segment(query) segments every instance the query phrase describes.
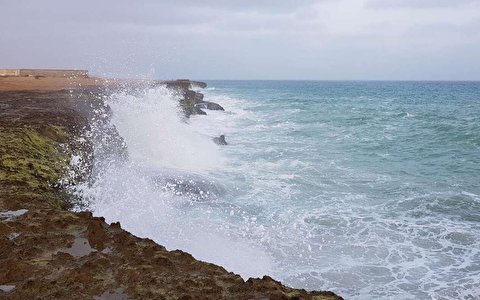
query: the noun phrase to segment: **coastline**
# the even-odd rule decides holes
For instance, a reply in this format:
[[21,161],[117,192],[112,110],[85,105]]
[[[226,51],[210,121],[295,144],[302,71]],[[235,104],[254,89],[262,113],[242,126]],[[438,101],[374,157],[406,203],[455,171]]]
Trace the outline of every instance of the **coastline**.
[[[100,78],[64,78],[0,77],[0,142],[2,146],[0,153],[0,231],[1,235],[0,280],[0,295],[8,299],[23,299],[32,297],[65,299],[69,298],[102,299],[112,295],[122,299],[132,298],[151,299],[342,299],[331,292],[311,292],[289,288],[267,276],[260,279],[243,280],[239,275],[227,272],[224,268],[194,259],[191,255],[180,250],[170,251],[150,240],[136,237],[121,228],[119,223],[106,224],[103,218],[94,217],[88,212],[76,213],[68,210],[71,206],[72,197],[57,183],[68,169],[72,154],[80,155],[84,170],[91,170],[92,143],[78,139],[89,126],[89,115],[93,108],[104,104],[101,96],[109,91],[125,87],[140,88],[164,85],[179,92],[182,96],[180,102],[187,117],[191,114],[199,113],[197,104],[203,103],[203,95],[190,89],[192,85],[205,87],[204,83],[184,80],[170,81],[104,79]],[[75,181],[86,180],[90,174],[86,172],[69,179]]]

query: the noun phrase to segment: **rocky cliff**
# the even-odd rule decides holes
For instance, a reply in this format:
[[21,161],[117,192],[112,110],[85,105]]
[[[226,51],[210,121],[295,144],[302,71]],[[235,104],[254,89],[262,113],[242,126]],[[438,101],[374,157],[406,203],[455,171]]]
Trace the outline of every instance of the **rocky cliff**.
[[[69,90],[55,89],[42,89],[35,91],[18,91],[19,87],[5,91],[0,91],[0,298],[11,299],[342,299],[332,292],[308,291],[289,288],[267,276],[260,279],[243,280],[240,276],[229,272],[219,266],[196,260],[189,254],[179,250],[169,251],[151,240],[139,238],[122,229],[119,223],[106,224],[104,219],[94,217],[88,212],[73,212],[69,210],[77,200],[65,187],[72,182],[88,180],[92,157],[92,145],[84,135],[89,129],[92,110],[96,107],[103,106],[102,97],[106,91],[103,87],[94,85],[87,88],[78,86]],[[166,85],[183,95],[181,102],[186,114],[198,113],[196,106],[204,100],[200,94],[191,90],[192,83],[185,80],[173,82],[154,83]]]

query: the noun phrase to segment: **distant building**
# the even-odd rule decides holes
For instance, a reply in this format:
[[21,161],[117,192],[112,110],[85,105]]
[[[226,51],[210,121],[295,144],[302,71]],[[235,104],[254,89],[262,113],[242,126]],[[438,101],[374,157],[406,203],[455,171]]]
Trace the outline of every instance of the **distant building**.
[[50,77],[71,78],[88,77],[88,70],[80,70],[58,69],[0,69],[0,76],[5,76],[26,77],[30,76],[35,77]]

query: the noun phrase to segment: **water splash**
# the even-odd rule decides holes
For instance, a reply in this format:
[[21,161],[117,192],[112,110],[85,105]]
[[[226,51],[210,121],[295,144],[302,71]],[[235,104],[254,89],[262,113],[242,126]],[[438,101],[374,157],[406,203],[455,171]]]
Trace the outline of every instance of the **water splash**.
[[[96,147],[102,149],[102,155],[97,155],[95,165],[95,180],[89,185],[77,187],[88,202],[95,215],[102,216],[109,222],[121,221],[122,227],[138,236],[150,238],[172,250],[179,249],[189,252],[199,259],[218,264],[245,277],[263,275],[271,272],[271,263],[270,258],[259,245],[245,240],[225,229],[225,224],[214,211],[221,205],[221,199],[227,190],[215,175],[225,167],[224,157],[209,135],[195,130],[191,124],[186,123],[181,115],[176,96],[167,89],[161,87],[138,93],[124,92],[111,95],[106,101],[111,110],[110,122],[118,131],[128,151],[128,157],[123,156],[112,147],[105,147],[104,125],[94,126],[92,135],[97,137],[94,143]],[[253,258],[257,263],[250,263]]]
[[[227,112],[209,112],[208,116],[192,116],[186,124],[178,117],[175,97],[165,90],[154,90],[139,94],[118,94],[107,101],[112,108],[112,122],[124,138],[129,152],[129,160],[117,160],[103,165],[101,175],[88,190],[95,214],[104,216],[110,221],[120,221],[125,228],[138,235],[152,238],[171,249],[179,248],[190,252],[198,258],[217,263],[246,277],[268,274],[294,287],[313,289],[329,289],[353,299],[388,298],[411,299],[476,298],[480,293],[480,243],[475,237],[480,235],[478,189],[479,151],[477,87],[469,94],[455,84],[431,92],[428,84],[397,83],[386,89],[382,83],[316,83],[310,82],[276,83],[221,83],[205,92],[207,100],[220,102]],[[226,133],[229,147],[217,147],[211,141],[211,137]],[[447,95],[464,93],[458,104]]]

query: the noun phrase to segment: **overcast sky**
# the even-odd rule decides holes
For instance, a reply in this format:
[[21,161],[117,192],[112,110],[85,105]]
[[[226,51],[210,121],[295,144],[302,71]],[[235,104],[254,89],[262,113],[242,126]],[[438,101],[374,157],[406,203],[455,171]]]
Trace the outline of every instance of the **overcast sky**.
[[0,0],[0,68],[34,67],[65,68],[87,68],[94,74],[121,76],[144,76],[164,79],[175,78],[210,79],[309,79],[328,80],[347,79],[416,80],[480,80],[480,0],[236,0],[162,0],[130,1],[122,0],[100,1],[87,0],[77,1],[55,0]]

